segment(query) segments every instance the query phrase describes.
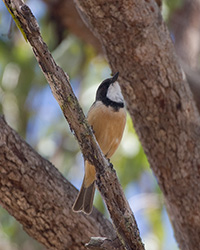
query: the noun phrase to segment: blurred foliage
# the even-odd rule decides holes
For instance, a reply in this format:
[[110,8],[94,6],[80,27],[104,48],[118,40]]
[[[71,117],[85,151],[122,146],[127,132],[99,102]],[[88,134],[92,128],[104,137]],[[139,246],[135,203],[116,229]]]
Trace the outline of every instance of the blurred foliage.
[[184,0],[164,0],[163,3],[162,13],[164,17],[166,22],[168,22],[169,21],[171,16],[176,9],[180,8],[183,4]]
[[[83,176],[83,160],[78,145],[67,124],[57,103],[54,99],[47,83],[34,57],[30,47],[25,41],[12,22],[8,12],[1,2],[0,9],[0,113],[5,115],[7,122],[33,147],[43,156],[49,159],[76,187],[80,187]],[[147,250],[166,249],[164,245],[166,234],[172,243],[170,250],[177,249],[172,236],[172,231],[166,218],[163,214],[165,211],[163,207],[162,196],[155,179],[152,174],[147,160],[142,148],[134,131],[130,117],[127,114],[127,124],[123,140],[117,152],[112,160],[126,195],[134,212]],[[110,70],[106,61],[102,56],[96,55],[92,47],[84,43],[70,33],[57,47],[57,42],[54,24],[49,19],[45,5],[39,0],[35,1],[27,1],[39,21],[43,37],[57,62],[69,75],[72,86],[75,93],[78,97],[85,113],[93,102],[95,97],[95,92],[100,82],[104,79],[110,76]],[[23,231],[21,226],[4,210],[0,207],[0,250],[16,249],[23,249],[27,250],[38,249],[44,249],[41,245],[33,240]],[[180,0],[164,0],[163,12],[166,19],[170,16],[171,12],[183,2]],[[95,206],[108,216],[98,191],[95,197]]]

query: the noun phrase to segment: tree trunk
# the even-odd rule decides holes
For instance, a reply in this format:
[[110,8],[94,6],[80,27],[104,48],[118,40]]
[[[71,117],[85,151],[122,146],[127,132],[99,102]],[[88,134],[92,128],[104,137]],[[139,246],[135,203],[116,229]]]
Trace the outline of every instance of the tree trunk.
[[150,0],[142,1],[137,0],[133,1],[103,1],[82,1],[76,0],[80,12],[85,21],[100,39],[105,50],[113,72],[120,71],[120,77],[119,79],[127,104],[128,109],[132,118],[135,128],[139,136],[146,154],[165,198],[167,209],[173,225],[176,238],[181,249],[199,249],[200,221],[200,146],[199,142],[200,136],[200,126],[199,114],[195,105],[191,92],[178,63],[168,31],[163,21],[158,7],[155,2]]

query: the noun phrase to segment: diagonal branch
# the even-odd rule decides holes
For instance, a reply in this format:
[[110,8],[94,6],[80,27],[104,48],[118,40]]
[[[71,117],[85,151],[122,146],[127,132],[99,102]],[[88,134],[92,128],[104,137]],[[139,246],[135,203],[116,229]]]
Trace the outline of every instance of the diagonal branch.
[[67,120],[79,143],[85,159],[95,165],[97,174],[97,183],[100,191],[104,199],[105,200],[116,229],[126,249],[143,249],[136,222],[132,212],[126,200],[121,187],[119,183],[115,171],[110,166],[108,162],[103,155],[87,122],[69,83],[69,80],[67,76],[60,67],[56,64],[49,51],[40,34],[39,27],[35,19],[28,6],[24,4],[21,0],[12,1],[4,0],[7,7],[15,18],[19,23],[28,40],[31,45],[36,58],[50,86],[54,96],[58,102]]

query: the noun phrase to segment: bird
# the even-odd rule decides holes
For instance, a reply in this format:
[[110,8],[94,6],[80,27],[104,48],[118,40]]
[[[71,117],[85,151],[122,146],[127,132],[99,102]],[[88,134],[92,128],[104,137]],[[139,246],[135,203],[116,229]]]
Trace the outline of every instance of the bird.
[[[92,105],[88,112],[87,118],[88,122],[92,128],[97,141],[102,151],[106,158],[110,160],[110,158],[115,152],[119,145],[122,138],[126,122],[126,112],[124,99],[121,90],[119,83],[117,81],[119,73],[118,71],[113,77],[104,80],[99,86],[96,93],[96,97],[95,101]],[[94,195],[95,191],[95,187],[96,173],[95,168],[87,159],[84,163],[85,169],[85,173],[82,185],[78,195],[72,208],[74,212],[78,212],[82,211],[86,214],[90,214],[92,212]]]

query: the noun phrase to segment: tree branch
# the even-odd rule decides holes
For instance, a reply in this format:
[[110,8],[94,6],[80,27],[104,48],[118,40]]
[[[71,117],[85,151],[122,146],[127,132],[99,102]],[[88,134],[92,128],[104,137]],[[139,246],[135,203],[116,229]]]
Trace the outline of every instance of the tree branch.
[[0,202],[2,206],[22,224],[25,231],[49,249],[57,249],[61,250],[68,249],[85,249],[84,244],[89,241],[91,236],[103,236],[109,238],[112,242],[115,238],[119,245],[119,239],[117,239],[111,223],[103,217],[95,208],[90,217],[83,214],[75,214],[71,208],[74,198],[77,194],[77,190],[67,181],[51,163],[43,158],[36,152],[24,141],[20,138],[18,134],[7,125],[3,117],[0,117]]
[[133,121],[136,131],[139,136],[146,154],[162,191],[164,195],[167,207],[174,229],[176,238],[181,249],[195,249],[199,246],[200,224],[200,173],[199,169],[200,163],[200,123],[199,114],[195,104],[189,87],[185,79],[176,57],[169,33],[163,21],[158,7],[153,0],[147,0],[143,1],[137,0],[116,1],[110,0],[96,0],[84,1],[76,0],[79,11],[87,24],[98,36],[105,49],[109,62],[113,71],[117,69],[120,73],[120,81],[124,96],[127,102],[127,106]]
[[106,203],[116,229],[126,249],[144,249],[143,245],[140,238],[136,222],[132,212],[126,200],[121,187],[119,183],[115,172],[103,155],[87,122],[69,83],[69,80],[67,76],[60,67],[56,64],[49,51],[40,34],[39,27],[35,19],[28,6],[24,4],[21,0],[12,1],[4,0],[6,5],[12,14],[17,20],[31,45],[37,60],[46,78],[49,83],[54,96],[58,102],[67,120],[79,143],[85,159],[92,163],[96,167],[98,187]]

